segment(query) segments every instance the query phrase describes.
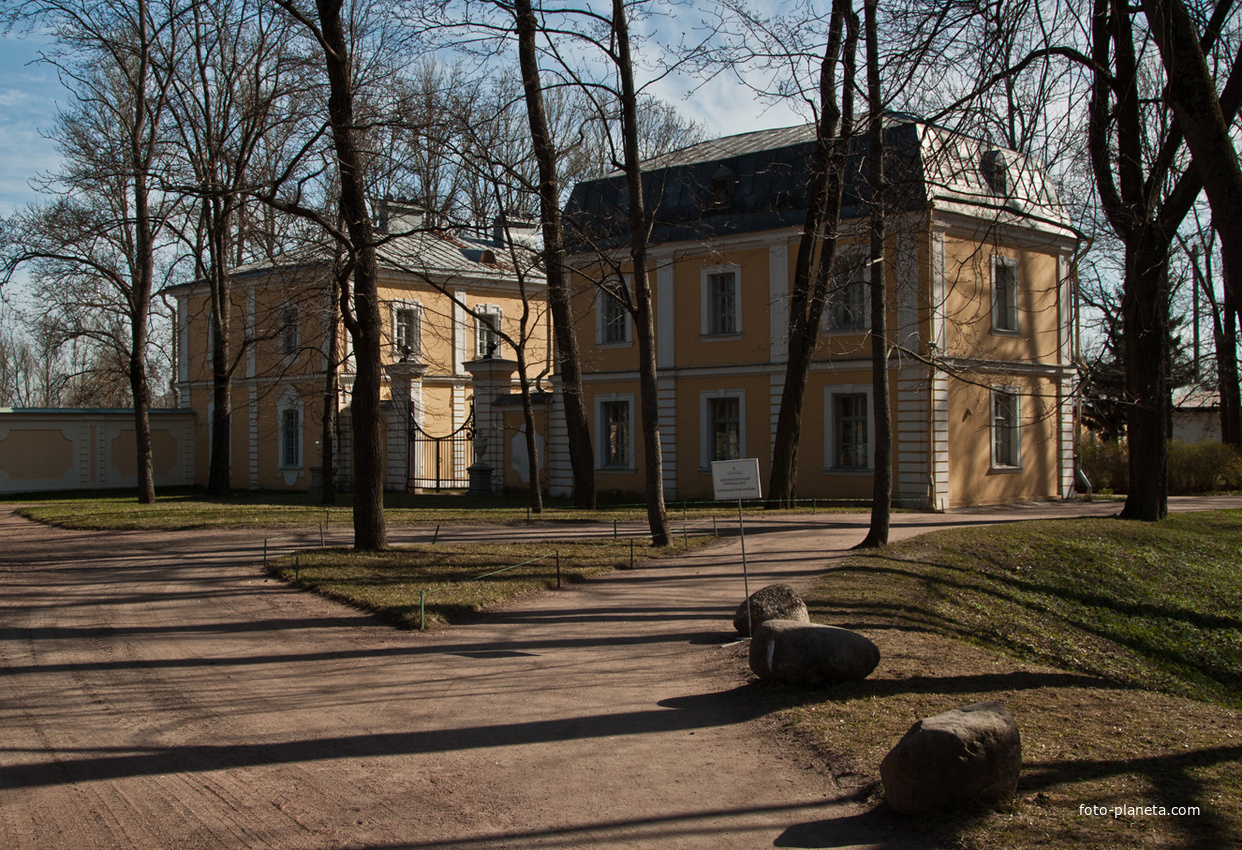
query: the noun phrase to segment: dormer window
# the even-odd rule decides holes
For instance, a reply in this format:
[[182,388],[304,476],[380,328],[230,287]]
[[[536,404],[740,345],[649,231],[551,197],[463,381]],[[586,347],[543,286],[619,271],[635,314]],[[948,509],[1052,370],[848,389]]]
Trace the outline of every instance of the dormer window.
[[1000,197],[1007,198],[1010,192],[1008,168],[1008,162],[1005,152],[1000,150],[990,150],[982,152],[981,163],[981,169],[986,182],[992,193]]
[[722,166],[712,175],[712,198],[714,206],[726,206],[732,201],[733,173],[726,167]]

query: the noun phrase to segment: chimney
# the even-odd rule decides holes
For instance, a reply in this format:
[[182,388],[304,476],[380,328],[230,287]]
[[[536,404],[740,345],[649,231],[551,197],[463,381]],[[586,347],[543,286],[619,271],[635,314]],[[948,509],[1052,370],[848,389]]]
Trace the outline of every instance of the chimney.
[[425,222],[425,211],[411,200],[386,198],[380,202],[377,228],[381,233],[390,234],[403,234],[422,228]]
[[539,222],[532,218],[518,214],[510,213],[498,216],[495,220],[494,226],[493,241],[499,246],[505,246],[510,243],[514,245],[537,251],[542,250],[542,230]]

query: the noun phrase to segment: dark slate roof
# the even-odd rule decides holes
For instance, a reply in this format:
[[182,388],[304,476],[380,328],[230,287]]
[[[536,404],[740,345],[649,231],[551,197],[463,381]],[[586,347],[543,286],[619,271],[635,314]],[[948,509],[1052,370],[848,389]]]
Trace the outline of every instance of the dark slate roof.
[[[651,244],[700,240],[804,225],[810,161],[814,146],[814,127],[802,126],[753,132],[704,142],[644,162],[643,197],[652,218]],[[886,201],[890,213],[917,210],[932,204],[947,210],[1028,223],[1035,220],[1071,236],[1072,231],[1041,171],[1026,158],[1009,151],[1000,159],[1010,178],[1004,196],[995,193],[984,161],[989,145],[903,116],[891,116],[885,125],[886,173],[890,189]],[[566,208],[566,232],[571,252],[616,248],[628,242],[627,212],[629,193],[623,173],[576,185]],[[870,193],[866,178],[867,135],[853,138],[842,202],[843,220],[865,215]],[[729,190],[722,199],[713,187],[719,177]]]

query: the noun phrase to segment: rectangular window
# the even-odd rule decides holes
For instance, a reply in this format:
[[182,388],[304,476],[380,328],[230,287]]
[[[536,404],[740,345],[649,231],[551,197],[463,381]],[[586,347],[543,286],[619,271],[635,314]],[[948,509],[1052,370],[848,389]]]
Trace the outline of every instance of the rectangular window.
[[1017,332],[1019,328],[1018,299],[1018,269],[1016,260],[1008,257],[993,256],[993,330],[1007,332]]
[[286,408],[281,411],[281,467],[301,467],[301,418],[300,411],[295,408]]
[[865,393],[833,395],[834,468],[851,469],[867,469],[869,464],[868,427],[868,398]]
[[707,306],[709,313],[708,333],[715,335],[738,333],[738,321],[737,276],[734,271],[708,274],[708,302]]
[[493,308],[481,308],[476,310],[476,358],[500,357],[502,340],[498,332],[502,325],[502,318],[499,309]]
[[630,405],[629,401],[600,401],[600,415],[602,422],[602,466],[613,468],[632,468]]
[[614,281],[604,286],[600,296],[599,343],[604,344],[624,343],[629,342],[629,328],[628,313],[624,303],[620,297],[623,291],[621,282]]
[[739,397],[709,398],[710,421],[711,461],[740,459],[741,455],[741,432],[740,401]]
[[993,389],[992,394],[992,466],[1015,468],[1020,466],[1020,416],[1019,396],[1011,390]]
[[832,286],[825,316],[825,329],[829,331],[860,331],[869,327],[870,311],[870,280],[869,265],[860,258],[840,258],[834,264]]
[[419,315],[416,307],[398,307],[394,312],[394,330],[393,334],[395,354],[400,360],[417,359],[420,352],[420,338]]
[[299,330],[299,321],[297,305],[292,304],[285,304],[280,309],[279,314],[280,354],[284,357],[291,357],[297,354],[300,345]]

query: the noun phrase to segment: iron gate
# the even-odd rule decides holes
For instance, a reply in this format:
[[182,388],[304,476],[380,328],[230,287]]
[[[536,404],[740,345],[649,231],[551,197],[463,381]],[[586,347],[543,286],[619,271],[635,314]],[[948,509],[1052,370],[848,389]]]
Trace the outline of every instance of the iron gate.
[[410,450],[410,461],[408,483],[409,489],[433,490],[438,493],[443,490],[468,489],[470,484],[468,469],[473,462],[473,404],[463,424],[450,434],[438,437],[428,434],[411,418],[408,431]]

